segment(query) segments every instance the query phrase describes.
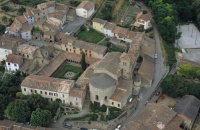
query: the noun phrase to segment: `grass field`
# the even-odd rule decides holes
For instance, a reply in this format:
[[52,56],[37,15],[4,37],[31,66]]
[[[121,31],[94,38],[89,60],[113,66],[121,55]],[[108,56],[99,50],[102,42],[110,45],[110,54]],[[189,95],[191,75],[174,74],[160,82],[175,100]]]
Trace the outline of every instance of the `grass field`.
[[68,65],[66,66],[61,70],[56,73],[53,77],[57,78],[66,79],[64,75],[68,72],[74,72],[75,74],[75,76],[70,79],[75,80],[79,79],[78,78],[82,73],[82,69],[79,67]]
[[105,36],[101,33],[91,28],[88,32],[88,30],[80,31],[77,36],[78,38],[79,39],[84,41],[93,43],[97,43],[102,40]]

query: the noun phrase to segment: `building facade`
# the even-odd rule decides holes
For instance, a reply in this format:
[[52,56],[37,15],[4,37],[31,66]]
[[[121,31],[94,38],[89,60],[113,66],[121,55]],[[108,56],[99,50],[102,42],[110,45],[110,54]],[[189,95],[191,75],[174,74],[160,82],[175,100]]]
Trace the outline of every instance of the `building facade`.
[[23,62],[23,57],[20,55],[9,54],[7,57],[6,62],[6,69],[8,72],[9,73],[18,71]]
[[76,9],[76,15],[84,18],[90,18],[90,17],[95,11],[95,4],[89,1],[82,1],[78,6]]

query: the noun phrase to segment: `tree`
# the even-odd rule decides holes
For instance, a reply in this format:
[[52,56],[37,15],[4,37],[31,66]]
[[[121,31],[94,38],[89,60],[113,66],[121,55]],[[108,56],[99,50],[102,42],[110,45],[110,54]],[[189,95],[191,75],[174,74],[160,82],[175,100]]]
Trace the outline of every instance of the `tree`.
[[9,24],[10,26],[13,22],[13,19],[11,18],[9,18]]
[[18,100],[10,102],[8,106],[6,108],[4,114],[6,118],[22,123],[26,121],[30,116],[31,112],[30,114],[30,109],[27,102],[22,100]]
[[6,23],[8,19],[6,16],[3,16],[2,19],[2,21]]
[[6,27],[4,25],[0,24],[0,35],[4,34]]
[[85,59],[85,53],[82,53],[81,66],[83,70],[86,70],[87,65]]
[[6,12],[10,10],[11,9],[7,6],[3,6],[0,8]]
[[0,94],[0,107],[1,105],[0,110],[0,116],[4,115],[4,110],[5,110],[7,105],[8,105],[11,100],[10,96],[6,95],[4,95]]
[[35,112],[34,110],[31,115],[31,119],[30,122],[32,126],[40,126],[44,127],[48,126],[51,121],[51,116],[52,118],[51,112],[48,110],[43,110],[39,108],[37,108]]
[[41,109],[46,108],[46,104],[48,104],[48,100],[47,99],[42,97],[41,95],[37,94],[32,94],[28,96],[27,101],[29,106],[32,111],[37,109],[38,108],[43,108]]
[[25,11],[26,13],[26,8],[24,8],[23,6],[19,8],[18,11],[21,16]]

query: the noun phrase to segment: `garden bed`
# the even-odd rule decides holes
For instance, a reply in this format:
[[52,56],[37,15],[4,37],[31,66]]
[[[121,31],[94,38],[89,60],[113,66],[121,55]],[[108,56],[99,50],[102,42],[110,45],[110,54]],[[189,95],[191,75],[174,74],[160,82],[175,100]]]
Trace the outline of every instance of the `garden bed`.
[[[79,67],[68,65],[66,66],[55,74],[53,77],[57,78],[66,79],[77,80],[78,78],[82,73],[82,69]],[[67,72],[73,72],[75,75],[74,76],[70,78],[66,78],[65,75]]]
[[87,42],[96,43],[100,42],[105,36],[101,33],[91,28],[89,29],[91,30],[85,30],[87,29],[82,30],[78,33],[76,37],[78,37],[78,39],[82,40]]

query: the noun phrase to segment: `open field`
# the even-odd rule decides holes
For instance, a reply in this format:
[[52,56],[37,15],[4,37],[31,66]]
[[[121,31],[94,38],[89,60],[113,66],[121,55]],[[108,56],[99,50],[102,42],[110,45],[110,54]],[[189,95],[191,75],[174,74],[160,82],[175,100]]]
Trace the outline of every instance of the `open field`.
[[80,31],[77,36],[78,38],[79,39],[84,41],[93,43],[97,43],[102,40],[105,36],[101,33],[91,28],[88,32],[88,30]]

